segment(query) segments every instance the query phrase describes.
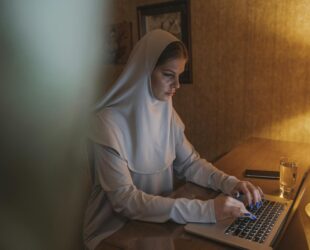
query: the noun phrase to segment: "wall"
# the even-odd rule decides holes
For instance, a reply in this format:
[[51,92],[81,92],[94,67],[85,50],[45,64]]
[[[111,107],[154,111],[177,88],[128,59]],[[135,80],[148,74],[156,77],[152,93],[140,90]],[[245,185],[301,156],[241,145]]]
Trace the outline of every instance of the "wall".
[[[248,0],[191,0],[191,32],[193,60],[193,85],[183,85],[174,98],[175,107],[186,125],[186,133],[193,144],[200,153],[212,161],[247,138],[253,136],[291,141],[310,142],[310,86],[309,82],[310,56],[310,2],[306,0],[274,0],[268,1]],[[161,1],[134,0],[130,1],[113,1],[116,17],[110,22],[116,22],[125,20],[133,22],[134,43],[137,39],[136,6]],[[110,76],[109,82],[119,74],[121,67],[111,67],[115,69]]]

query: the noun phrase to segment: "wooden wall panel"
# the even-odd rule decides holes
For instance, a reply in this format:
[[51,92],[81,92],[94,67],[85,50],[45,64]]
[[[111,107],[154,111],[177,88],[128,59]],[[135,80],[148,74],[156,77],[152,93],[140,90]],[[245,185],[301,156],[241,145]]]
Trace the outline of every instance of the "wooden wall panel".
[[[193,61],[193,85],[182,85],[174,99],[175,106],[186,125],[186,134],[199,152],[212,161],[229,150],[237,144],[251,136],[258,136],[267,138],[301,142],[310,142],[310,84],[309,80],[310,68],[310,0],[271,0],[267,1],[251,0],[191,0],[191,26]],[[116,0],[114,4],[118,18],[132,20],[134,31],[134,40],[137,40],[136,6],[160,1],[137,0],[127,1]]]

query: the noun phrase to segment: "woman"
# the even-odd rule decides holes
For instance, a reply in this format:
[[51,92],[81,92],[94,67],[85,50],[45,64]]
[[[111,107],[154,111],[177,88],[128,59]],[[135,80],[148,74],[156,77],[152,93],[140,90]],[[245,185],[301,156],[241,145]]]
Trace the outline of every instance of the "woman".
[[228,195],[238,192],[242,192],[246,195],[248,204],[260,204],[262,193],[260,189],[247,182],[240,181],[234,177],[227,175],[199,156],[184,135],[184,126],[172,105],[172,97],[180,85],[178,78],[183,71],[187,58],[187,52],[182,42],[167,32],[160,30],[155,30],[144,36],[136,45],[122,74],[114,85],[105,94],[98,106],[91,137],[92,145],[92,157],[94,165],[93,188],[86,213],[84,232],[86,246],[90,249],[94,249],[100,241],[123,226],[127,218],[151,222],[164,222],[171,220],[183,224],[189,222],[214,223],[219,220],[232,216],[237,217],[248,212],[243,203],[229,196],[221,196],[212,200],[205,201],[182,198],[174,199],[162,196],[172,191],[173,187],[173,172],[179,177],[204,187],[208,187],[219,190]]

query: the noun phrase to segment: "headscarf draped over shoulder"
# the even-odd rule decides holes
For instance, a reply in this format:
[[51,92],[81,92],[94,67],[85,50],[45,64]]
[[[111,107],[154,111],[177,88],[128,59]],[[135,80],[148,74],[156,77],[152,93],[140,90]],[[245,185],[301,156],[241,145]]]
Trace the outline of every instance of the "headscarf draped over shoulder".
[[[161,172],[172,164],[175,154],[176,127],[184,127],[179,118],[174,119],[177,115],[173,108],[171,100],[165,102],[157,100],[153,95],[151,87],[151,74],[161,53],[171,42],[178,41],[178,39],[166,31],[160,30],[155,30],[146,34],[136,45],[131,54],[127,64],[119,78],[112,87],[105,92],[102,98],[96,107],[96,112],[93,119],[90,139],[94,142],[112,148],[127,162],[128,166],[132,171],[143,174],[152,174]],[[176,121],[181,126],[174,126]]]

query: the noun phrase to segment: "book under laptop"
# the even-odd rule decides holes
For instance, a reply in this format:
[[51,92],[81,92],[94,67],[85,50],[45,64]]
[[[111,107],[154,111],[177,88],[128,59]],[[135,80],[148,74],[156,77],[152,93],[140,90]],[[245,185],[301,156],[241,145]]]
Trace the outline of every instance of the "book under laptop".
[[298,206],[306,188],[307,179],[309,179],[309,171],[306,171],[293,199],[287,199],[279,196],[267,195],[264,196],[262,207],[250,209],[248,210],[258,218],[254,221],[249,218],[240,218],[234,219],[232,218],[220,221],[215,224],[189,223],[185,227],[185,231],[236,247],[243,249],[253,249],[257,250],[262,249],[272,249],[276,247]]

